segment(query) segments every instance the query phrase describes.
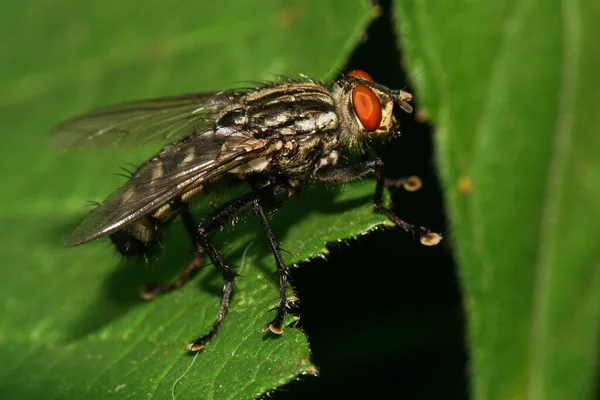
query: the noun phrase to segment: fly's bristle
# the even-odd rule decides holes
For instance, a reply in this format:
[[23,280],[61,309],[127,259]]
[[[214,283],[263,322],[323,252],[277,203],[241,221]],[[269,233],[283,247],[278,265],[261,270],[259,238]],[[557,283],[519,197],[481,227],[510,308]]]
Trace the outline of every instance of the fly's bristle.
[[120,169],[124,172],[126,177],[129,178],[131,178],[134,174],[135,172],[131,169],[121,166]]

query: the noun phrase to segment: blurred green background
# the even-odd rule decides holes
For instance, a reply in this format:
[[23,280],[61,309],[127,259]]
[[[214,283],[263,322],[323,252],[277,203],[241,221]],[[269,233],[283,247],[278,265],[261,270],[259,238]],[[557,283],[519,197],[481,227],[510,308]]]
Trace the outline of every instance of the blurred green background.
[[[284,0],[213,2],[203,1],[89,2],[34,0],[7,5],[0,38],[3,61],[0,65],[0,164],[5,186],[0,193],[1,243],[0,394],[5,398],[51,399],[56,398],[253,398],[266,394],[275,399],[383,396],[416,399],[595,399],[598,326],[600,319],[600,251],[595,242],[600,233],[600,84],[597,22],[600,10],[592,0],[548,2],[544,0],[479,2]],[[386,87],[405,88],[415,94],[416,114],[399,114],[403,137],[375,147],[390,177],[420,175],[425,185],[417,193],[392,192],[395,209],[402,218],[443,233],[446,240],[434,248],[425,247],[399,229],[381,229],[382,217],[372,212],[369,182],[342,188],[310,188],[272,215],[273,227],[293,268],[293,284],[300,298],[300,319],[278,339],[259,333],[277,300],[273,260],[254,220],[217,236],[229,259],[242,272],[229,314],[221,332],[196,359],[183,351],[184,344],[209,326],[216,311],[222,280],[209,268],[179,292],[145,304],[137,299],[137,286],[146,281],[168,281],[184,269],[190,253],[181,225],[173,226],[162,253],[149,266],[140,261],[122,261],[105,241],[65,250],[61,243],[86,213],[85,200],[100,200],[122,183],[118,167],[141,163],[159,148],[61,152],[48,146],[47,133],[56,122],[94,107],[141,98],[228,88],[302,73],[327,81],[354,67],[365,70]],[[326,259],[318,257],[327,241]]]

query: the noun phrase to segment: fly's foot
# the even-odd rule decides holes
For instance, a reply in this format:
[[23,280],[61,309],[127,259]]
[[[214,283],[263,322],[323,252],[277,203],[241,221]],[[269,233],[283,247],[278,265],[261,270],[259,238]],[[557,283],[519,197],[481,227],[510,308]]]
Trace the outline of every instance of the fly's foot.
[[273,321],[264,328],[263,331],[267,331],[268,330],[277,335],[281,335],[283,332],[283,328],[274,321]]
[[262,329],[262,332],[266,332],[269,331],[277,335],[281,335],[283,332],[283,328],[282,326],[284,322],[285,316],[290,308],[300,299],[294,294],[291,298],[286,301],[281,303],[276,307],[277,311],[275,318]]
[[390,188],[391,187],[398,188],[396,187],[401,187],[405,190],[409,192],[414,192],[418,190],[422,187],[422,183],[421,179],[417,176],[411,176],[407,178],[391,179],[386,178],[384,182],[386,187]]
[[140,298],[146,301],[150,301],[155,299],[160,293],[164,292],[164,288],[162,285],[152,284],[145,284],[140,287],[139,292]]
[[434,246],[438,244],[442,239],[442,235],[434,232],[431,232],[427,230],[427,232],[422,235],[421,234],[420,241],[421,243],[426,246]]
[[433,232],[429,229],[425,227],[421,226],[416,226],[406,222],[400,218],[390,209],[386,207],[382,204],[376,204],[375,206],[377,210],[387,216],[395,225],[403,228],[406,232],[410,233],[414,236],[419,236],[421,244],[428,246],[434,246],[440,243],[442,239],[442,235],[438,233]]
[[283,333],[283,329],[282,326],[285,313],[281,313],[281,315],[278,311],[278,313],[274,320],[269,323],[264,327],[262,331],[264,332],[269,331],[277,335],[281,335]]
[[208,341],[212,338],[213,335],[208,334],[208,335],[203,336],[191,342],[186,345],[186,350],[190,352],[197,352],[203,349]]

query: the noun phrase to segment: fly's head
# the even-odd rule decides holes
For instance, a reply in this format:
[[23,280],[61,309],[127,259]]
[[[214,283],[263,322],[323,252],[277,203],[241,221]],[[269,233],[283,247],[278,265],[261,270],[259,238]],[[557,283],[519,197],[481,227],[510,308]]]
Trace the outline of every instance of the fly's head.
[[371,77],[365,71],[355,70],[340,79],[334,84],[333,95],[337,105],[337,110],[342,122],[340,137],[341,141],[350,147],[357,147],[369,140],[386,137],[397,132],[398,124],[393,114],[394,106],[398,105],[404,112],[412,112],[412,108],[408,102],[413,98],[410,93],[400,90],[392,90],[382,85],[375,83]]

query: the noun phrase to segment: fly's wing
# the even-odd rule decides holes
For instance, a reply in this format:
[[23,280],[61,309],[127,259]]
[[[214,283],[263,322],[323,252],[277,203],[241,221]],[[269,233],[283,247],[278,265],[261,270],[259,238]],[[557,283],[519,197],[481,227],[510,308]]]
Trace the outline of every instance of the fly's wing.
[[92,111],[64,122],[57,126],[51,134],[51,143],[60,148],[95,148],[125,146],[138,146],[157,141],[174,140],[194,132],[201,132],[211,128],[214,123],[214,116],[216,112],[237,99],[242,95],[244,91],[223,91],[225,92],[200,93],[161,98],[132,102]]
[[114,192],[86,217],[84,221],[77,227],[68,240],[67,246],[76,246],[109,235],[124,226],[150,213],[183,194],[219,176],[229,170],[277,150],[269,141],[254,138],[249,134],[238,132],[233,136],[218,135],[211,130],[169,145],[157,156],[141,167],[124,186]]

